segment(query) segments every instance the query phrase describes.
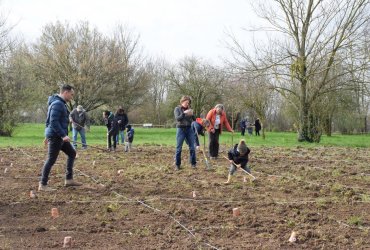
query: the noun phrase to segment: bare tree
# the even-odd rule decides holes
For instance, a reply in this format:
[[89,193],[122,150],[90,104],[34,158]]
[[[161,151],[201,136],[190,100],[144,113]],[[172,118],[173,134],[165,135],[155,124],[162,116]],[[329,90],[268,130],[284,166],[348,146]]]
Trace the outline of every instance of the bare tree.
[[163,59],[158,59],[148,63],[146,67],[150,76],[148,95],[147,94],[148,99],[146,109],[147,112],[143,111],[149,119],[149,120],[156,121],[156,123],[161,125],[166,120],[165,115],[163,111],[168,93],[170,84],[166,76],[166,72],[170,65]]
[[[55,24],[46,25],[39,40],[33,47],[34,69],[37,81],[45,88],[49,90],[49,93],[58,89],[58,83],[63,82],[72,84],[75,88],[74,106],[81,104],[87,111],[96,109],[107,102],[107,87],[110,83],[109,78],[110,75],[107,69],[109,66],[109,60],[107,50],[107,39],[95,29],[91,29],[86,21],[78,24],[73,28],[67,23],[56,22]],[[74,108],[70,105],[70,109]]]
[[110,42],[108,47],[110,56],[111,64],[109,69],[111,78],[110,79],[112,86],[111,98],[109,104],[112,106],[119,106],[123,105],[126,110],[128,110],[133,106],[141,105],[146,99],[147,90],[149,81],[149,73],[147,72],[144,58],[142,54],[142,49],[139,44],[139,36],[132,33],[126,26],[118,25]]
[[228,90],[225,90],[225,104],[235,110],[235,106],[239,112],[243,109],[247,109],[257,115],[260,120],[262,124],[262,135],[265,139],[265,125],[267,121],[268,116],[271,111],[274,104],[274,100],[275,98],[268,79],[261,75],[257,75],[249,74],[248,76],[244,75],[241,77],[235,78],[234,75],[234,80],[230,81]]
[[225,75],[223,71],[203,62],[195,57],[185,58],[176,66],[168,70],[168,79],[171,85],[171,93],[177,96],[177,103],[179,99],[179,95],[188,95],[193,98],[192,107],[196,116],[200,116],[200,114],[204,114],[218,102],[222,101],[222,92],[223,86],[226,80]]
[[268,74],[273,78],[272,87],[284,96],[289,97],[292,104],[298,103],[297,110],[299,114],[299,141],[320,141],[320,132],[313,108],[320,97],[339,90],[349,85],[344,76],[364,68],[364,64],[359,64],[354,68],[341,71],[341,74],[334,74],[333,69],[341,62],[337,59],[348,50],[349,45],[356,47],[361,46],[361,39],[363,28],[369,23],[369,0],[342,0],[338,1],[308,0],[274,0],[272,1],[260,1],[257,8],[258,14],[270,24],[270,30],[280,33],[279,39],[270,41],[270,45],[266,48],[257,47],[255,56],[250,55],[235,37],[232,37],[230,49],[235,59],[230,63],[234,68],[244,72],[257,71],[263,74]]

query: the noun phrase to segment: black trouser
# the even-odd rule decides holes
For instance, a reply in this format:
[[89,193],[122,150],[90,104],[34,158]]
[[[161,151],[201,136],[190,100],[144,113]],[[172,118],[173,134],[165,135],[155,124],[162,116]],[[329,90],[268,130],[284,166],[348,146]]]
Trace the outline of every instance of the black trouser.
[[241,136],[244,136],[245,134],[245,128],[241,128]]
[[108,149],[111,149],[112,145],[112,139],[113,141],[113,148],[116,149],[117,141],[117,132],[112,132],[114,133],[109,133],[107,137],[107,143]]
[[209,135],[209,151],[210,157],[218,157],[219,149],[219,141],[220,129],[215,129],[215,132],[213,133],[210,132]]
[[260,136],[260,134],[259,131],[261,131],[256,129],[255,132],[256,136]]
[[66,167],[66,179],[68,180],[73,179],[73,166],[76,155],[76,152],[70,142],[65,142],[59,137],[50,137],[52,138],[48,138],[48,158],[45,163],[42,170],[41,177],[41,182],[43,185],[47,185],[49,173],[50,173],[52,167],[56,161],[58,157],[60,151],[63,151],[68,157]]

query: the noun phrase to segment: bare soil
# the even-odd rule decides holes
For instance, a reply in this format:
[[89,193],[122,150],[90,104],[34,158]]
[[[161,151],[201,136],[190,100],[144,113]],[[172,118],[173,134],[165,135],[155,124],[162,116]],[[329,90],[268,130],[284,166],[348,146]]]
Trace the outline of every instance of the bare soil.
[[[66,156],[62,152],[52,170],[49,185],[58,190],[50,193],[36,192],[37,198],[30,198],[30,190],[37,190],[39,175],[46,156],[46,148],[0,148],[0,249],[41,249],[62,248],[65,236],[72,236],[74,249],[370,249],[370,150],[366,148],[340,148],[328,147],[306,148],[251,148],[250,163],[253,175],[257,177],[256,181],[243,182],[244,173],[238,170],[230,185],[223,184],[227,177],[229,163],[223,158],[211,161],[212,170],[206,170],[203,155],[198,153],[197,169],[192,169],[188,161],[188,151],[184,148],[182,170],[175,171],[173,165],[174,148],[167,147],[143,146],[134,148],[132,152],[124,153],[121,145],[117,152],[104,152],[96,148],[78,152],[78,158],[75,163],[75,179],[85,184],[80,187],[63,187]],[[59,218],[51,218],[51,208],[59,208]],[[293,231],[297,233],[296,242],[288,242]],[[233,216],[233,208],[240,208],[240,216]],[[226,155],[227,148],[223,145],[221,155]]]

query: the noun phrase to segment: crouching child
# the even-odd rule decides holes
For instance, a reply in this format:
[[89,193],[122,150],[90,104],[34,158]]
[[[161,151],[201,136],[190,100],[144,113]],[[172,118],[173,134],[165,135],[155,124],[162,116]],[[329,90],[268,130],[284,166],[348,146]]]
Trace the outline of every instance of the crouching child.
[[131,127],[131,125],[127,125],[126,127],[127,131],[126,133],[126,137],[125,152],[130,152],[132,148],[132,145],[134,137],[134,128]]
[[224,183],[226,184],[230,183],[232,175],[236,172],[237,168],[237,167],[241,167],[245,172],[251,173],[250,169],[247,166],[248,160],[248,156],[250,152],[250,150],[247,146],[244,140],[242,140],[244,139],[240,140],[239,144],[235,144],[235,145],[228,153],[228,158],[230,162],[230,165],[228,177],[227,181]]

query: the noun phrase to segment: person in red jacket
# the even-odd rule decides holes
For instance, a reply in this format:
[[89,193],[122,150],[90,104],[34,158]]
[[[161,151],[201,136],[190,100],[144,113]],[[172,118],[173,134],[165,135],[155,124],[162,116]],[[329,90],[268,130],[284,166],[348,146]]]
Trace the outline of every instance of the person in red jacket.
[[215,159],[218,157],[219,149],[219,135],[221,134],[222,130],[222,126],[224,125],[228,131],[233,133],[234,132],[229,123],[227,119],[226,114],[224,110],[224,106],[221,104],[217,104],[214,108],[209,111],[206,117],[206,119],[210,121],[210,125],[207,128],[207,129],[209,133],[209,152],[211,159]]

